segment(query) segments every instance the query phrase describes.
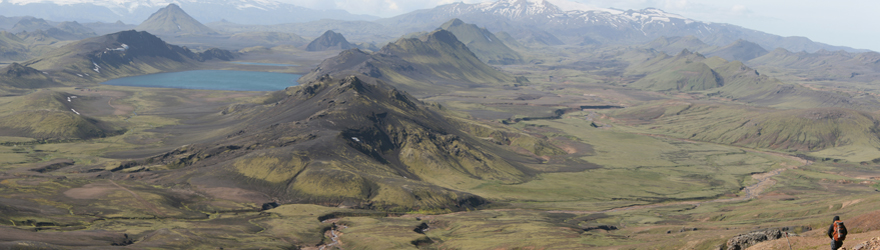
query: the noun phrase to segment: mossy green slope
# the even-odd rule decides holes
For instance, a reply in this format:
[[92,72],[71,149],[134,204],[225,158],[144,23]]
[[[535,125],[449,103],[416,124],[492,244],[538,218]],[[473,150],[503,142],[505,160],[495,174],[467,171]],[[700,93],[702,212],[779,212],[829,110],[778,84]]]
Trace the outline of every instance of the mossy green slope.
[[457,39],[463,43],[480,59],[490,64],[500,64],[504,65],[511,64],[518,64],[523,62],[522,56],[517,52],[512,50],[500,39],[484,28],[480,28],[473,24],[466,23],[456,18],[449,21],[441,25],[440,29],[447,30],[454,34]]
[[28,58],[29,51],[23,40],[14,34],[6,31],[0,31],[0,61],[11,60],[23,60]]
[[482,198],[460,191],[486,182],[505,183],[519,183],[527,180],[533,171],[522,166],[520,162],[535,161],[530,157],[509,152],[492,143],[472,137],[432,108],[381,82],[368,83],[354,76],[341,79],[325,78],[319,81],[278,92],[269,104],[256,106],[225,114],[226,118],[242,121],[232,134],[224,135],[209,143],[196,144],[141,161],[137,164],[163,164],[172,169],[161,173],[163,180],[203,186],[236,187],[259,191],[284,203],[309,203],[395,210],[422,209],[446,209],[457,210],[485,203]]
[[455,88],[466,87],[475,87],[483,85],[499,85],[515,82],[512,77],[486,64],[480,60],[462,43],[450,32],[443,30],[437,30],[419,38],[404,38],[387,45],[377,52],[369,54],[358,50],[352,50],[344,51],[337,56],[324,61],[314,70],[301,78],[301,82],[309,81],[318,79],[325,75],[338,76],[344,76],[352,74],[359,74],[384,80],[392,84],[396,87],[414,94],[445,92]]
[[[880,106],[880,102],[872,98],[860,97],[854,97],[845,93],[813,90],[796,84],[782,82],[777,79],[762,74],[739,61],[727,61],[718,57],[706,58],[699,54],[685,50],[673,57],[662,53],[651,54],[651,51],[632,52],[625,53],[622,58],[632,63],[627,69],[627,75],[641,78],[627,86],[642,89],[660,91],[700,91],[709,96],[719,96],[741,102],[765,106],[784,108],[811,108],[834,107],[849,108],[859,110],[874,110]],[[640,59],[639,55],[646,53],[650,56]]]
[[66,98],[74,95],[54,91],[44,90],[23,96],[14,97],[0,105],[0,135],[7,136],[17,136],[48,140],[85,139],[101,137],[119,132],[117,128],[107,123],[77,113],[71,103]]
[[49,87],[62,86],[38,70],[16,63],[12,63],[7,67],[0,69],[0,90],[11,92],[23,92],[32,89]]
[[673,57],[662,53],[655,58],[634,67],[633,71],[638,72],[651,72],[644,77],[628,86],[646,90],[661,91],[686,91],[705,90],[719,87],[723,85],[723,79],[708,66],[701,62],[706,59],[701,55],[684,49],[682,52]]
[[655,133],[669,134],[678,137],[724,144],[790,151],[812,152],[835,147],[852,146],[871,148],[877,148],[880,144],[880,121],[870,113],[841,108],[823,108],[779,110],[765,108],[711,104],[688,103],[675,101],[666,101],[627,109],[617,112],[616,117],[648,127]]

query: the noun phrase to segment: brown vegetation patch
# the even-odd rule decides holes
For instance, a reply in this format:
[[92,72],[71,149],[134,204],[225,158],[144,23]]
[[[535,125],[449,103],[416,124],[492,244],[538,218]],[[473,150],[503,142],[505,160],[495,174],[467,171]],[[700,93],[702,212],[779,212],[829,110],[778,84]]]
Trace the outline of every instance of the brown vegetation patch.
[[225,187],[207,187],[202,186],[198,187],[198,191],[203,192],[211,196],[216,198],[229,200],[237,202],[263,203],[271,201],[265,194],[253,191],[243,189],[239,188]]
[[1,242],[19,242],[24,241],[41,242],[64,246],[99,246],[126,245],[132,243],[126,234],[120,232],[90,231],[56,232],[42,232],[28,231],[4,226],[0,226],[0,248],[7,249],[29,249],[26,247],[11,247],[9,243],[5,244]]
[[114,185],[110,183],[91,183],[78,188],[72,188],[64,192],[65,196],[75,199],[98,199],[104,197],[106,197],[113,192],[120,190],[119,188]]
[[854,232],[866,232],[876,230],[880,230],[880,210],[868,213],[849,219],[845,219],[848,229]]

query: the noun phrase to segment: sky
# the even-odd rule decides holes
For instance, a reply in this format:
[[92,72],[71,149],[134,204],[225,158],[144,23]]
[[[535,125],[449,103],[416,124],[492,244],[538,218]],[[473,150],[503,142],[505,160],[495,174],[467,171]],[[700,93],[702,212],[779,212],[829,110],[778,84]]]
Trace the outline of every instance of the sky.
[[[821,43],[880,51],[880,28],[876,28],[880,21],[880,1],[872,0],[840,0],[834,1],[820,0],[569,0],[599,7],[625,10],[632,9],[657,8],[692,19],[707,22],[727,23],[782,36],[804,36]],[[280,0],[280,1],[317,9],[341,9],[357,14],[366,14],[383,17],[390,17],[420,9],[426,9],[455,2],[477,3],[490,0]]]

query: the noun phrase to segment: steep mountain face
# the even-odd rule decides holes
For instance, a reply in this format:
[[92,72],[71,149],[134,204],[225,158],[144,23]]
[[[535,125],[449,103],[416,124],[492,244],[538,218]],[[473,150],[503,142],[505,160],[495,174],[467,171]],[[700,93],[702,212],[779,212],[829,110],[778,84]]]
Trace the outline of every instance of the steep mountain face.
[[23,60],[28,58],[28,50],[23,40],[14,34],[6,31],[0,31],[0,60]]
[[782,37],[727,24],[705,23],[655,9],[631,10],[624,11],[607,9],[576,7],[576,3],[560,0],[553,1],[568,8],[564,9],[546,0],[499,0],[494,2],[479,3],[475,4],[457,3],[439,6],[428,10],[422,10],[378,21],[387,26],[402,27],[403,32],[411,32],[435,26],[450,19],[456,18],[485,27],[495,32],[506,31],[518,39],[523,39],[517,30],[543,30],[571,44],[578,44],[591,40],[601,43],[644,43],[662,36],[694,36],[712,45],[721,46],[730,44],[740,39],[753,41],[767,49],[783,48],[812,51],[821,49],[859,51],[851,48],[832,46],[811,41],[801,37]]
[[190,67],[207,58],[228,59],[233,54],[209,50],[202,53],[195,53],[185,48],[168,44],[152,34],[142,31],[141,32],[130,30],[82,40],[59,48],[39,58],[28,61],[25,65],[45,71],[55,72],[72,81],[78,81],[75,79],[85,79],[96,81],[126,76],[184,69]]
[[414,93],[422,94],[440,91],[447,91],[451,88],[462,87],[474,87],[486,84],[496,84],[513,83],[513,78],[495,69],[479,60],[473,53],[450,32],[445,30],[437,30],[419,38],[404,38],[387,45],[377,52],[370,54],[357,50],[344,51],[337,56],[324,61],[314,70],[301,78],[301,81],[319,79],[325,75],[338,76],[342,75],[361,74],[391,82],[398,88]]
[[484,28],[480,28],[475,25],[465,23],[459,19],[453,19],[440,26],[440,29],[447,30],[454,34],[456,38],[467,46],[478,58],[490,64],[500,64],[504,65],[511,64],[518,64],[523,62],[522,56],[517,52],[512,50],[500,39]]
[[327,30],[324,34],[312,41],[306,46],[306,51],[315,51],[338,50],[345,50],[355,48],[355,46],[350,43],[346,40],[344,36],[331,30]]
[[141,164],[159,164],[168,166],[171,170],[144,173],[144,177],[165,183],[181,183],[208,188],[219,187],[234,187],[260,192],[282,203],[309,203],[389,210],[445,208],[455,210],[482,204],[486,201],[476,195],[454,190],[461,183],[492,181],[504,183],[523,182],[530,174],[514,160],[524,156],[500,156],[502,150],[495,145],[470,136],[434,109],[379,81],[369,82],[358,77],[350,76],[341,78],[324,77],[318,81],[277,92],[266,104],[226,110],[221,119],[242,121],[232,134],[219,136],[214,142],[186,146],[165,154],[122,165],[120,169]]
[[136,30],[140,30],[158,34],[199,34],[203,35],[208,34],[214,34],[215,32],[190,16],[185,12],[176,4],[170,4],[166,7],[161,9],[152,15],[135,28]]
[[170,2],[158,0],[117,1],[87,0],[59,1],[27,0],[7,0],[0,2],[0,15],[11,16],[20,16],[27,15],[54,20],[74,20],[82,22],[99,22],[111,23],[120,20],[126,23],[139,23],[146,19],[153,13],[171,3],[177,4],[190,11],[193,17],[204,22],[218,21],[225,19],[235,23],[250,24],[270,24],[313,21],[323,19],[352,20],[374,20],[378,17],[363,15],[356,15],[340,10],[315,10],[276,1],[266,0],[201,1],[195,0],[183,0]]

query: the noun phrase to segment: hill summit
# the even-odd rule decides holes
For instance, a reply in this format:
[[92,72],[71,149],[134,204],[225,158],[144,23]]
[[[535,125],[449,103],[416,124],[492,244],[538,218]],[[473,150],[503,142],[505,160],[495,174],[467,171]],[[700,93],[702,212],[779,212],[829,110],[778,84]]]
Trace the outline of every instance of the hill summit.
[[344,36],[331,30],[328,30],[322,35],[311,42],[306,46],[306,51],[315,51],[338,50],[346,50],[351,49],[356,47],[347,41]]
[[153,14],[145,21],[135,28],[137,30],[147,31],[152,33],[167,34],[214,34],[215,32],[203,24],[199,22],[186,13],[177,5],[172,3],[166,7],[159,10]]

